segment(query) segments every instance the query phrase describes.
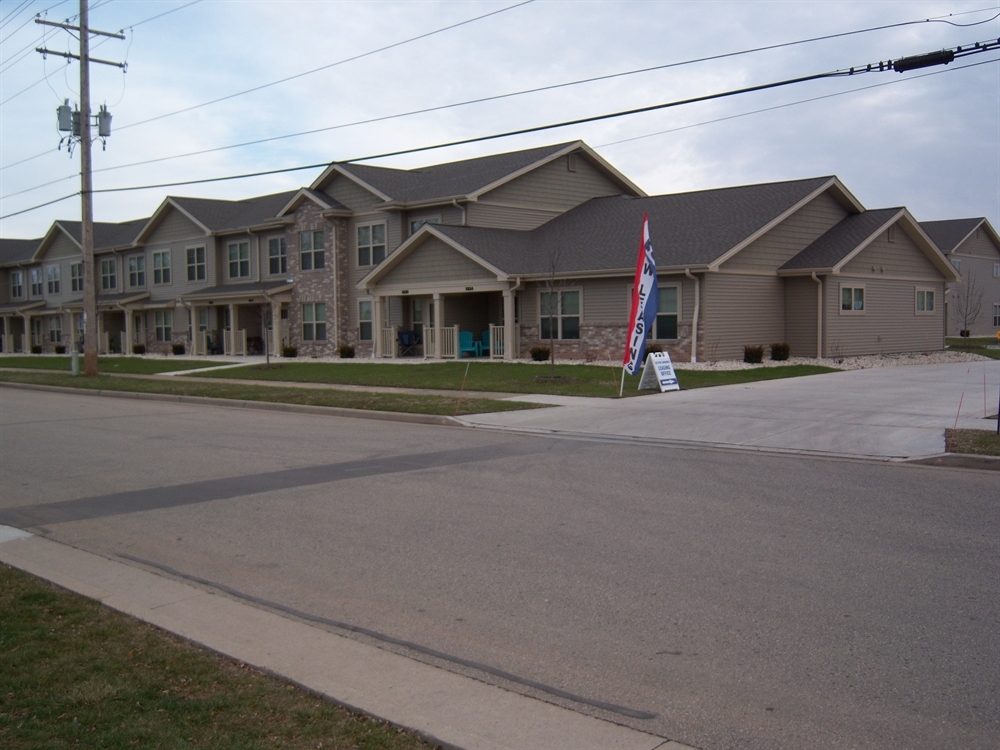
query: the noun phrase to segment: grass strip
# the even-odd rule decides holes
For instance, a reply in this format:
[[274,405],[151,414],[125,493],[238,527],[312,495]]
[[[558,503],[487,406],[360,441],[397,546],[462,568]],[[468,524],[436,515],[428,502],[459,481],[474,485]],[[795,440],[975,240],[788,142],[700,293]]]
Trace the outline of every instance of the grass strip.
[[996,433],[995,429],[991,431],[967,429],[946,429],[946,444],[948,452],[974,455],[995,456],[1000,457],[1000,437]]
[[[107,376],[88,377],[38,372],[0,372],[0,383],[12,382],[77,388],[81,389],[209,397],[237,400],[333,407],[367,410],[445,416],[455,415],[458,396],[419,395],[347,391],[328,389],[195,382],[176,379],[154,380]],[[458,411],[458,415],[540,408],[537,404],[489,399],[462,398]]]
[[[154,374],[211,367],[219,365],[218,361],[200,360],[188,360],[131,356],[115,356],[113,357],[99,357],[98,362],[99,372],[106,373],[139,374]],[[71,372],[71,355],[37,355],[17,356],[0,356],[0,368],[15,368]],[[83,358],[80,356],[80,368],[83,369]]]
[[147,748],[354,748],[366,750],[406,750],[429,747],[414,736],[377,720],[353,714],[250,667],[206,651],[154,627],[0,563],[0,690],[4,707],[0,714],[0,745],[8,750],[74,746],[111,749],[140,747]]
[[[459,391],[468,365],[468,377],[464,388],[469,391],[513,393],[534,393],[572,396],[617,397],[622,372],[620,367],[588,365],[556,365],[554,370],[548,365],[471,361],[409,364],[396,364],[372,362],[337,362],[333,363],[287,362],[254,365],[218,371],[192,374],[201,377],[374,386],[402,387]],[[687,389],[835,372],[835,369],[810,365],[792,365],[785,367],[765,367],[743,370],[676,370],[682,388]],[[625,377],[624,393],[629,396],[642,395],[637,391],[640,375]]]

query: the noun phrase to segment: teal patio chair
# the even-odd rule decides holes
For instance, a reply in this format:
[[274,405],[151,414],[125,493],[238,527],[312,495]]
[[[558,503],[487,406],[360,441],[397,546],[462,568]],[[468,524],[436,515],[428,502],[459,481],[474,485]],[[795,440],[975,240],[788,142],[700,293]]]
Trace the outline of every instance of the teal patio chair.
[[491,354],[490,329],[485,329],[481,335],[481,340],[479,344],[480,348],[480,356],[484,356],[489,357]]
[[478,344],[473,341],[473,335],[471,331],[459,331],[459,343],[458,358],[461,358],[465,352],[469,352],[474,357],[480,356],[480,348]]

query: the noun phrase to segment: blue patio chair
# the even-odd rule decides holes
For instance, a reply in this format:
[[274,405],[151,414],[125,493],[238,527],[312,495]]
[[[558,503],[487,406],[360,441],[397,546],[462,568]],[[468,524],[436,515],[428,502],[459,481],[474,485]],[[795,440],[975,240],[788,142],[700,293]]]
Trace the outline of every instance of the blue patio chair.
[[471,331],[459,331],[459,345],[458,358],[462,357],[463,353],[468,352],[474,357],[480,356],[480,347],[473,339],[473,335]]
[[489,357],[491,355],[490,336],[490,330],[486,329],[481,333],[480,350],[480,356],[485,356]]
[[397,335],[400,356],[416,355],[417,338],[414,331],[399,331]]

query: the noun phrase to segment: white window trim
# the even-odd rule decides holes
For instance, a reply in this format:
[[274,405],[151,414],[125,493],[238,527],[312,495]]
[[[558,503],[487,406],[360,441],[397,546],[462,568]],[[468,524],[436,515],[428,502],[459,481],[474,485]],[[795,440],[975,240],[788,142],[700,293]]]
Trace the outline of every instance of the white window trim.
[[45,283],[44,274],[41,267],[29,268],[29,275],[30,297],[39,297],[44,296]]
[[556,286],[550,289],[540,284],[536,301],[538,313],[539,341],[548,341],[549,337],[542,337],[542,323],[543,319],[547,320],[550,316],[542,314],[541,298],[542,294],[552,292],[560,295],[559,300],[561,311],[561,294],[567,292],[579,292],[579,311],[577,315],[568,317],[578,317],[580,336],[576,339],[563,339],[562,334],[562,313],[552,316],[553,320],[557,322],[559,336],[552,338],[557,341],[575,341],[582,340],[583,336],[582,330],[584,323],[584,293],[582,287],[574,286]]
[[[141,254],[128,256],[128,280],[130,288],[142,288],[146,286],[146,279],[145,256]],[[136,283],[132,283],[133,273],[137,276]],[[132,270],[133,260],[136,265],[136,271]],[[142,267],[140,270],[138,267],[140,259],[142,262]],[[141,282],[139,282],[138,275],[141,274]]]
[[58,264],[53,264],[45,267],[45,290],[47,295],[61,295],[61,266]]
[[993,266],[993,277],[996,278],[1000,278],[1000,263],[994,263]]
[[[82,292],[84,291],[83,272],[83,261],[75,263],[71,263],[70,266],[71,293]],[[74,271],[75,269],[79,269],[79,274],[75,276]]]
[[[678,338],[672,339],[663,339],[655,338],[651,336],[649,340],[662,341],[678,341],[681,327],[683,311],[683,283],[679,280],[675,282],[657,283],[658,295],[661,290],[668,288],[677,288],[677,320]],[[628,285],[628,294],[626,302],[626,326],[628,323],[627,317],[631,312],[632,297],[634,293],[634,282]]]
[[[172,341],[173,320],[173,310],[158,310],[154,311],[154,339],[158,342],[168,342]],[[162,325],[157,319],[162,320]]]
[[[11,272],[10,283],[11,295],[12,299],[22,299],[25,295],[25,280],[23,270],[15,270]],[[19,292],[15,294],[15,290],[19,290]]]
[[[118,289],[117,278],[117,259],[113,257],[100,259],[99,271],[100,275],[100,287],[102,291],[115,291]],[[111,263],[112,274],[104,274],[105,263]],[[112,285],[105,287],[104,282],[106,277],[112,278],[114,282]]]
[[[284,235],[267,237],[267,275],[272,276],[288,276],[288,262],[287,241]],[[271,242],[278,241],[279,253],[284,246],[284,253],[276,256],[271,256]],[[271,262],[273,258],[279,260],[279,271],[271,271]],[[280,269],[281,261],[284,261],[284,270]]]
[[[326,306],[325,302],[305,302],[301,304],[302,342],[319,342],[327,340],[327,325]],[[323,310],[323,317],[322,321],[318,320],[316,312],[318,306],[322,306]],[[309,321],[306,320],[306,308],[312,308],[312,319]],[[306,325],[312,326],[312,337],[306,338]],[[318,336],[318,326],[323,325],[323,337]]]
[[[149,271],[152,275],[151,282],[153,286],[169,286],[173,284],[173,277],[172,254],[170,249],[153,251],[151,257],[151,267]],[[157,256],[166,256],[168,262],[167,266],[161,267],[161,280],[163,275],[163,270],[169,270],[169,280],[156,281],[156,260]]]
[[[190,282],[208,281],[208,276],[207,251],[205,246],[201,245],[185,247],[184,253],[185,265],[185,278]],[[188,255],[192,250],[195,254],[195,263],[188,263]],[[199,249],[203,251],[203,261],[198,263],[197,252]],[[199,279],[197,275],[197,270],[200,266],[204,271],[203,278]],[[189,278],[191,268],[195,268],[195,278]]]
[[[921,316],[928,315],[933,315],[937,312],[938,297],[937,290],[931,287],[916,287],[914,293],[914,313]],[[925,296],[925,308],[926,306],[926,294],[932,295],[931,300],[932,308],[923,310],[919,309],[918,298],[922,292]]]
[[[383,221],[368,223],[360,223],[356,225],[354,234],[355,248],[355,262],[358,268],[372,268],[381,264],[389,255],[389,243],[387,222]],[[358,234],[361,229],[367,227],[371,229],[378,226],[382,226],[384,233],[384,243],[380,243],[385,247],[385,254],[382,260],[375,264],[373,254],[373,248],[378,245],[373,243],[363,246],[360,244]],[[369,264],[363,266],[360,262],[360,249],[363,247],[369,247]],[[370,231],[370,236],[374,233]]]
[[[847,316],[861,316],[866,314],[868,303],[866,288],[865,284],[861,283],[841,283],[838,292],[837,304],[840,315]],[[851,309],[847,310],[842,309],[843,289],[861,289],[863,292],[863,308],[860,310]],[[853,304],[853,292],[852,294],[852,306]]]
[[[359,327],[358,329],[359,341],[374,341],[374,301],[369,299],[358,300],[358,315]],[[367,338],[363,337],[361,325],[367,322],[371,327],[371,335]],[[369,318],[362,318],[362,306],[366,304],[369,306]]]
[[992,307],[993,311],[993,327],[1000,327],[1000,303],[994,303]]
[[[252,274],[252,263],[249,240],[239,240],[227,243],[227,247],[228,279],[238,279],[251,278]],[[236,248],[236,260],[234,261],[232,256],[233,248]],[[233,276],[233,266],[234,262],[236,265],[237,274]],[[242,251],[244,245],[246,249],[246,256],[244,259]],[[246,274],[243,273],[243,264],[246,263]]]
[[[327,266],[325,249],[327,242],[328,229],[320,229],[318,230],[308,230],[299,232],[299,271],[303,272],[320,270],[321,271],[325,270]],[[302,236],[306,234],[310,234],[310,250],[303,252],[302,243]],[[316,233],[322,233],[323,237],[323,245],[318,251],[315,246],[315,237]],[[323,256],[323,266],[319,268],[316,267],[315,261],[317,252]],[[303,256],[308,254],[310,257],[310,269],[305,269],[302,262]]]
[[[437,214],[409,220],[410,235],[411,236],[425,224],[430,224],[437,225],[441,224],[441,215]],[[418,226],[413,226],[419,222]]]

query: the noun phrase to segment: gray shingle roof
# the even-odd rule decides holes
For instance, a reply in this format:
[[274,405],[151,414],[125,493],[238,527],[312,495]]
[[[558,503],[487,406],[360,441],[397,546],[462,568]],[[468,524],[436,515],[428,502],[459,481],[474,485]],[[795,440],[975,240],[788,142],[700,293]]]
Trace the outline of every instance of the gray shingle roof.
[[213,232],[217,232],[241,229],[266,223],[276,217],[278,213],[298,191],[293,190],[236,201],[171,196],[172,200]]
[[[94,250],[102,250],[126,246],[132,244],[142,227],[148,222],[148,217],[119,223],[99,222],[94,222]],[[78,221],[57,220],[57,223],[65,229],[78,243],[82,243],[82,222]]]
[[920,226],[924,231],[935,243],[942,252],[947,254],[955,250],[959,243],[984,221],[983,217],[960,219],[920,222]]
[[186,298],[205,298],[220,297],[235,294],[245,294],[252,295],[289,285],[286,280],[278,281],[256,282],[240,284],[219,285],[183,295]]
[[20,262],[27,262],[32,256],[37,249],[43,238],[33,239],[12,239],[0,238],[0,265],[14,264]]
[[649,214],[651,238],[658,267],[704,266],[710,263],[763,227],[829,181],[830,176],[809,179],[640,198],[618,196],[593,199],[529,232],[465,228],[440,225],[435,227],[508,274],[537,274],[549,272],[550,252],[558,255],[556,273],[632,269],[636,263],[643,213]]
[[822,269],[832,268],[838,264],[862,243],[869,238],[894,216],[900,212],[901,208],[890,208],[866,211],[846,217],[784,264],[779,270]]
[[441,164],[410,170],[403,170],[350,163],[340,164],[343,169],[387,196],[393,200],[407,203],[469,195],[486,186],[565,148],[573,142],[553,145]]

